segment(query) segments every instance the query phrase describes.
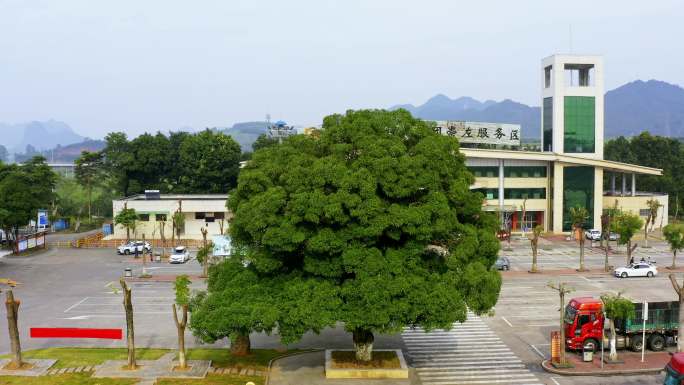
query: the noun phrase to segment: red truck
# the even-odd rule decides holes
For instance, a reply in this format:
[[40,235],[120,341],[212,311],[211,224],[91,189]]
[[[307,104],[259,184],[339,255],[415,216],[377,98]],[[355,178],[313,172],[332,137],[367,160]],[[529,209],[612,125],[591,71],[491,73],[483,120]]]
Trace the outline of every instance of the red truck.
[[665,369],[666,375],[663,384],[666,385],[684,385],[684,353],[674,353],[670,361],[667,365]]
[[[572,298],[565,309],[564,318],[564,325],[566,341],[566,347],[571,350],[580,350],[587,346],[595,351],[601,347],[600,343],[605,321],[601,300],[591,297]],[[677,336],[679,305],[678,301],[670,302],[649,302],[648,309],[648,319],[646,323],[646,345],[650,350],[657,351],[663,350],[667,344],[675,341]],[[621,320],[615,319],[616,335],[616,348],[629,348],[635,351],[641,351],[643,342],[643,303],[635,303],[635,317]],[[608,348],[610,333],[607,328],[609,325],[605,323],[604,346]]]

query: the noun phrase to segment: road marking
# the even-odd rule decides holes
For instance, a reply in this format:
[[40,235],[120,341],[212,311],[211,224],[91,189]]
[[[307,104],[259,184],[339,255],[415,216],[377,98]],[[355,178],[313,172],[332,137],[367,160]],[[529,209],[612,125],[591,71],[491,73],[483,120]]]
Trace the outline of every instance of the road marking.
[[586,277],[582,275],[579,276],[588,282],[592,282],[591,280]]
[[510,327],[512,328],[513,326],[506,318],[502,316],[501,318],[505,321],[503,322],[506,322],[509,326]]
[[542,359],[545,359],[546,358],[544,354],[534,345],[530,344],[531,347],[539,354]]
[[550,377],[550,378],[554,383],[556,385],[560,385],[560,384],[554,377]]
[[64,312],[64,313],[68,313],[71,310],[84,302],[90,298],[91,297],[85,297],[80,301],[66,309]]

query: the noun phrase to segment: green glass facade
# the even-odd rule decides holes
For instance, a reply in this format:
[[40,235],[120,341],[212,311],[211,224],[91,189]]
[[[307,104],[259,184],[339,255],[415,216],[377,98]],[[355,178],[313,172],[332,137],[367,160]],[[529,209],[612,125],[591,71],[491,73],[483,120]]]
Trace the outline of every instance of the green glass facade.
[[553,133],[553,97],[547,97],[543,99],[543,130],[542,147],[543,151],[552,151]]
[[507,199],[546,199],[546,188],[506,188],[504,191],[504,198]]
[[504,169],[504,176],[507,178],[526,178],[547,177],[547,166],[505,166]]
[[595,153],[595,97],[566,96],[564,99],[564,153]]
[[467,166],[468,170],[476,177],[499,177],[499,166]]
[[589,214],[586,224],[589,226],[593,223],[594,187],[595,178],[594,173],[595,171],[593,167],[565,167],[563,173],[563,231],[571,231],[572,227],[571,218],[569,212],[572,207],[580,206],[586,208]]

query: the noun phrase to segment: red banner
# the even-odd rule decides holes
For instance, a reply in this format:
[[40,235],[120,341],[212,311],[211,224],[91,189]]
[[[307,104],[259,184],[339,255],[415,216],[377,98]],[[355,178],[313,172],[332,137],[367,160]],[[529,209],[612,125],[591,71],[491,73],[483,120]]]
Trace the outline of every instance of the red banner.
[[30,328],[30,338],[85,338],[108,339],[122,339],[123,337],[122,329],[104,329],[82,328]]

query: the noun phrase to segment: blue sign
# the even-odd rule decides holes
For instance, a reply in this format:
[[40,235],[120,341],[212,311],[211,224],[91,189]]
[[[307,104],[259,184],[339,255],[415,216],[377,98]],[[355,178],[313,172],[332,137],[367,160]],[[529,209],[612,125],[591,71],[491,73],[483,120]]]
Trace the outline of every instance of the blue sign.
[[48,225],[48,214],[47,210],[39,210],[38,213],[38,219],[37,223],[39,227],[47,227]]
[[213,247],[213,256],[230,256],[232,253],[231,240],[229,236],[220,235],[216,235],[212,237]]

